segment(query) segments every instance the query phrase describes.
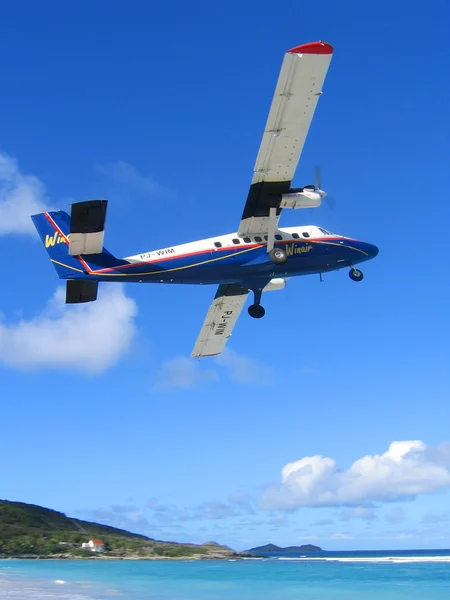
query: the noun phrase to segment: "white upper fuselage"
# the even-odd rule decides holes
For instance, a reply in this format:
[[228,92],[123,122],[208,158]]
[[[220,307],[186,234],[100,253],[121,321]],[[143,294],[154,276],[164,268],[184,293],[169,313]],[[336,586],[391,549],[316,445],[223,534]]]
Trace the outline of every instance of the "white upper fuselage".
[[[191,255],[208,251],[216,251],[222,247],[238,247],[239,245],[254,244],[267,244],[267,233],[243,235],[239,236],[236,232],[232,233],[199,240],[187,243],[146,252],[127,257],[123,259],[133,263],[157,261],[163,258],[174,258],[178,256]],[[315,240],[322,238],[335,238],[344,237],[337,234],[331,233],[323,228],[312,225],[306,226],[302,226],[283,228],[277,229],[276,236],[280,236],[282,240],[302,241]],[[276,237],[276,241],[282,241],[277,237]]]

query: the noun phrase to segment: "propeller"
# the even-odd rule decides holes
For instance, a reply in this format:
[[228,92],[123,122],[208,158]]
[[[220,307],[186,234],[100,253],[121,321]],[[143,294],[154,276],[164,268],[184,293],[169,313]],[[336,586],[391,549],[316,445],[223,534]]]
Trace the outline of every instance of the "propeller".
[[314,169],[315,180],[315,184],[306,185],[304,189],[310,189],[314,191],[321,192],[323,193],[323,197],[325,200],[329,208],[332,210],[334,209],[336,202],[335,198],[329,196],[322,190],[321,185],[321,170],[320,166],[315,166]]
[[315,179],[316,183],[316,187],[319,189],[321,189],[321,170],[320,166],[315,166],[314,169]]

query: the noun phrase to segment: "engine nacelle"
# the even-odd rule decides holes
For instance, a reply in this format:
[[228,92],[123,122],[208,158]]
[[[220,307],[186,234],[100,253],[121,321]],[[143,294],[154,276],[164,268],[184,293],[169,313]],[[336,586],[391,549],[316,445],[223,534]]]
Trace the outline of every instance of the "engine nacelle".
[[322,197],[318,192],[310,191],[305,191],[301,192],[298,192],[283,194],[281,200],[280,204],[280,208],[290,208],[294,209],[311,208],[319,207],[321,205]]
[[281,290],[285,288],[286,286],[286,279],[282,278],[274,278],[263,288],[263,292],[268,291],[272,291]]

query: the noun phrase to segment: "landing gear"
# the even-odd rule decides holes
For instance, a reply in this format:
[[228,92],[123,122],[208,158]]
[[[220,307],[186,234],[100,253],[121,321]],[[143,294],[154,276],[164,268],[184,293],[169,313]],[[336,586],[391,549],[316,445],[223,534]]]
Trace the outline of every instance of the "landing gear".
[[257,319],[261,318],[265,315],[265,311],[264,307],[258,304],[253,304],[248,307],[248,312],[251,317]]
[[349,276],[353,281],[358,282],[362,281],[363,277],[364,277],[363,272],[357,269],[353,268],[349,271]]
[[248,307],[248,311],[249,315],[253,318],[257,319],[262,318],[265,314],[265,309],[260,304],[262,293],[262,288],[253,290],[254,294],[254,303]]
[[276,264],[282,264],[286,262],[287,258],[286,252],[282,249],[278,247],[276,247],[269,251],[269,256],[272,262]]

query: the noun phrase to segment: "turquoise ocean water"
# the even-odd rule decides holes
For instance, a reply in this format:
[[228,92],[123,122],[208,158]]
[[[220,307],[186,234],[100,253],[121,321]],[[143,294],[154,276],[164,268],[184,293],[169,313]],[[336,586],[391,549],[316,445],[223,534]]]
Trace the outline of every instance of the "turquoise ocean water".
[[116,598],[127,600],[273,600],[405,600],[450,600],[450,551],[413,552],[339,553],[314,554],[306,558],[276,557],[259,560],[227,561],[83,561],[49,560],[0,560],[0,600],[102,600]]

